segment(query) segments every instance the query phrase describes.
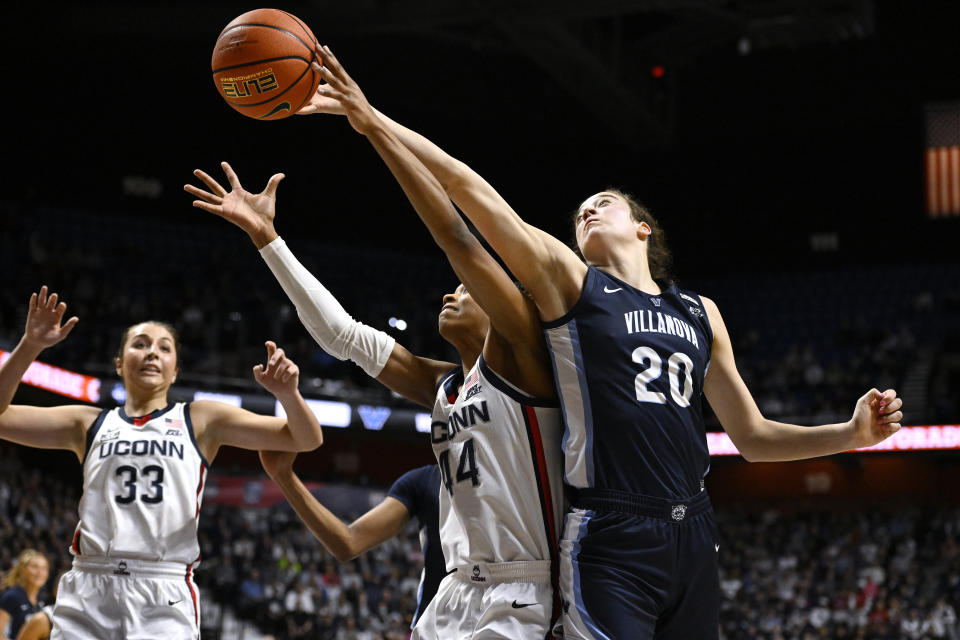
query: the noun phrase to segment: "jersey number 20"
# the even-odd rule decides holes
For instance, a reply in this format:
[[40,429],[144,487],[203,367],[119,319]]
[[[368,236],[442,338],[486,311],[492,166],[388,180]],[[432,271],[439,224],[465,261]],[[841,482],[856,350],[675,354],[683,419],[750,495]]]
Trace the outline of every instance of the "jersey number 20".
[[[635,377],[635,390],[638,401],[660,404],[665,404],[666,396],[663,392],[649,390],[646,385],[660,377],[662,370],[662,360],[660,356],[653,348],[642,346],[637,348],[633,351],[632,358],[633,362],[648,366]],[[689,407],[693,389],[692,373],[693,365],[691,360],[685,353],[675,352],[669,358],[667,362],[669,389],[671,397],[680,407]],[[683,378],[681,381],[681,368],[683,373]]]

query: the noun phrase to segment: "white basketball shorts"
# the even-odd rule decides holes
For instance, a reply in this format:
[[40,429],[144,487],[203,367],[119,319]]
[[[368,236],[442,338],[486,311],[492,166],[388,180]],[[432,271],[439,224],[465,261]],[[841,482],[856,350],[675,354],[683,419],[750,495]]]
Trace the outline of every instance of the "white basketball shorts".
[[443,579],[435,596],[414,627],[411,640],[432,640],[543,639],[548,637],[554,613],[554,597],[549,562],[532,561],[460,566]]
[[99,640],[197,640],[199,636],[199,607],[198,592],[186,565],[174,563],[75,557],[72,569],[61,578],[53,612],[51,640],[71,640],[81,638],[95,638]]

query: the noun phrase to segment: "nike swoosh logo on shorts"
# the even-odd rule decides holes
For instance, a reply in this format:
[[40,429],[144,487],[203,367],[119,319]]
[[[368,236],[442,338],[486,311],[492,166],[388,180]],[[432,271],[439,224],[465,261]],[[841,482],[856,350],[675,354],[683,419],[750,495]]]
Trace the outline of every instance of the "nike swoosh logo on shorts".
[[512,608],[519,609],[531,606],[537,603],[534,603],[518,604],[516,600],[515,599],[512,603]]
[[607,293],[612,293],[617,292],[622,290],[622,288],[610,289],[605,285],[604,288],[604,292]]
[[183,601],[182,599],[176,601],[168,600],[168,606],[173,606]]

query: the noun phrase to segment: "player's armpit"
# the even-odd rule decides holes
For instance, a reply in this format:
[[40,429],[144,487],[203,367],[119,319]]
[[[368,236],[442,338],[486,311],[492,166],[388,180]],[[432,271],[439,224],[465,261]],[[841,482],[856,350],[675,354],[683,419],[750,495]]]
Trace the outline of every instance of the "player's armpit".
[[414,355],[399,343],[395,343],[391,354],[385,366],[376,379],[393,391],[414,402],[430,409],[433,405],[440,378],[456,366],[452,363],[424,358]]

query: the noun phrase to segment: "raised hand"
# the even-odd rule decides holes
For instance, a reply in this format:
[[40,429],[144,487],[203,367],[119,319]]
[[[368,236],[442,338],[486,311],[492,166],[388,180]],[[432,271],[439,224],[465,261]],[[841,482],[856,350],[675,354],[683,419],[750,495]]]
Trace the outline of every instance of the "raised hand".
[[58,302],[58,293],[48,294],[48,288],[44,284],[39,292],[31,295],[23,341],[33,347],[41,349],[52,346],[65,339],[79,321],[79,317],[73,316],[63,324],[62,322],[67,306],[63,301]]
[[262,467],[269,477],[273,478],[293,472],[293,464],[297,456],[297,452],[290,452],[272,451],[260,450],[259,455]]
[[[306,115],[320,113],[324,113],[338,115],[344,115],[345,111],[344,107],[338,100],[328,96],[319,90],[325,89],[325,85],[321,84],[308,103],[303,106],[297,113],[297,115]],[[326,54],[323,47],[317,44],[316,55],[316,59],[321,61],[325,59]],[[311,64],[312,69],[317,73],[322,75],[323,66],[315,61]]]
[[895,433],[901,428],[902,412],[902,399],[898,397],[895,390],[889,389],[882,393],[876,389],[872,389],[859,399],[856,405],[852,420],[854,426],[857,448],[875,445]]
[[184,185],[184,190],[199,199],[193,202],[193,206],[217,215],[233,223],[245,231],[259,248],[273,240],[277,235],[273,225],[275,214],[276,191],[280,182],[285,176],[281,172],[271,177],[265,189],[259,194],[250,193],[243,188],[236,174],[227,162],[222,162],[221,166],[231,188],[229,192],[208,174],[198,169],[193,172],[195,176],[205,183],[209,192],[190,184]]
[[253,374],[258,383],[275,396],[288,395],[297,391],[299,379],[299,368],[295,363],[287,358],[283,350],[277,347],[275,343],[268,340],[265,344],[267,351],[267,366],[259,364],[253,367]]
[[331,113],[344,113],[355,130],[364,135],[381,122],[357,84],[347,73],[328,47],[322,46],[317,54],[323,62],[322,67],[313,62],[313,69],[319,72],[326,83],[319,86],[311,103],[316,105],[316,110]]

